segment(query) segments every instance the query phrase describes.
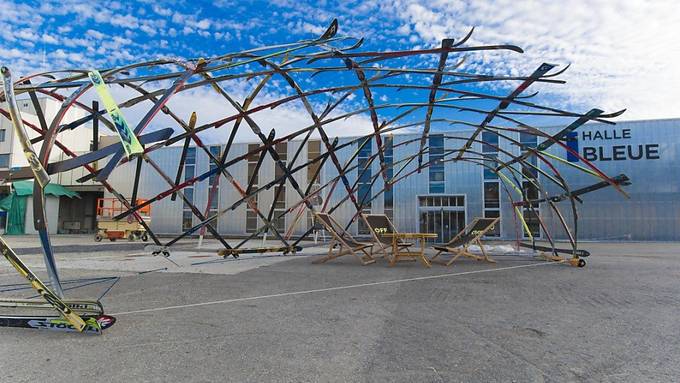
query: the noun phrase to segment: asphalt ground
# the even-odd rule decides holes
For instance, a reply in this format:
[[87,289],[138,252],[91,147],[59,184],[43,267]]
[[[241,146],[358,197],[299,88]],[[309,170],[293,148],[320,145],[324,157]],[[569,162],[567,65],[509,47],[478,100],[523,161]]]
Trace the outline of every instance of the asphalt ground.
[[[582,246],[593,253],[584,269],[540,261],[529,256],[498,256],[495,266],[470,260],[457,261],[451,268],[435,265],[430,269],[409,261],[390,268],[383,259],[366,267],[348,256],[319,266],[310,263],[324,249],[307,247],[303,253],[310,256],[254,258],[191,267],[209,254],[188,251],[173,253],[180,268],[159,257],[129,257],[130,251],[103,245],[100,250],[59,254],[62,279],[120,275],[120,280],[102,300],[107,312],[117,316],[118,322],[101,336],[6,328],[0,329],[0,382],[67,382],[94,381],[121,382],[481,382],[680,382],[680,245],[675,243],[595,243]],[[106,287],[93,285],[67,292],[68,297],[95,297]],[[0,284],[21,282],[4,261],[0,270]],[[39,254],[21,256],[41,274]],[[141,269],[168,268],[163,271],[138,274]],[[26,296],[31,291],[0,294]]]

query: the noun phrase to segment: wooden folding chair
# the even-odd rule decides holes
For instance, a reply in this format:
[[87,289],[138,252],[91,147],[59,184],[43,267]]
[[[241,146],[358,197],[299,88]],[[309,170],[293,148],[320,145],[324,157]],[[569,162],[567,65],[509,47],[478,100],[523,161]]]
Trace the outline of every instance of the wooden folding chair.
[[[383,234],[398,233],[390,219],[384,214],[360,214],[368,226],[372,236],[381,249],[386,259],[394,251],[393,246],[393,238]],[[399,238],[397,245],[398,251],[407,250],[415,244],[409,242],[405,242]]]
[[[432,262],[442,264],[449,266],[457,259],[462,256],[474,259],[479,261],[483,260],[492,263],[497,262],[488,256],[481,241],[481,237],[493,229],[495,225],[500,219],[498,216],[497,218],[476,218],[447,243],[433,246],[434,249],[438,251],[430,260]],[[479,256],[470,252],[468,249],[473,243],[480,247],[483,256]],[[447,262],[435,259],[443,253],[450,253],[455,255]]]
[[[319,222],[332,237],[327,256],[312,262],[315,263],[324,263],[328,261],[344,255],[350,254],[358,258],[363,265],[375,263],[375,260],[372,256],[372,248],[374,244],[368,243],[364,243],[357,241],[340,225],[327,213],[316,212],[315,215]],[[335,245],[339,245],[338,252],[333,252]]]

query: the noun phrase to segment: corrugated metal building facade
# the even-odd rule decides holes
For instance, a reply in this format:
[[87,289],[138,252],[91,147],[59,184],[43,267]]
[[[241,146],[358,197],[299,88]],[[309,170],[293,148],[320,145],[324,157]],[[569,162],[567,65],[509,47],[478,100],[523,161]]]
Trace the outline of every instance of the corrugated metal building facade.
[[[582,240],[613,239],[648,240],[680,240],[680,119],[621,122],[616,125],[588,124],[580,128],[570,145],[610,176],[626,173],[633,184],[624,188],[630,196],[629,200],[610,187],[583,196],[584,203],[578,205],[579,220],[578,237]],[[391,198],[382,196],[375,199],[367,210],[378,214],[388,209],[398,230],[437,232],[445,240],[456,233],[464,224],[479,216],[502,216],[498,235],[502,238],[514,238],[520,227],[501,181],[476,163],[445,161],[443,165],[435,166],[401,180],[391,190]],[[151,228],[159,233],[178,233],[198,221],[178,198],[173,202],[169,197],[153,204]],[[218,231],[228,235],[244,235],[254,227],[262,224],[244,203],[218,218]],[[463,141],[454,137],[468,137],[472,130],[457,130],[430,137],[431,156],[444,155],[444,159],[451,158],[449,151],[459,148]],[[387,158],[395,164],[393,174],[405,163],[399,161],[414,154],[418,148],[418,135],[404,134],[392,137],[393,154]],[[149,198],[169,188],[168,184],[146,163],[143,167],[138,198]],[[177,168],[182,147],[170,147],[153,152],[151,158],[173,179]],[[565,163],[554,163],[573,190],[601,181]],[[111,183],[124,195],[131,196],[135,164],[126,164],[111,175]],[[205,173],[210,167],[208,156],[201,149],[192,149],[184,168],[186,177]],[[211,204],[212,212],[225,209],[241,197],[225,178],[221,177],[219,184],[219,198]],[[214,182],[214,178],[193,185],[185,192],[202,212],[207,206],[209,185]],[[227,168],[238,183],[245,187],[258,158],[252,158]],[[520,147],[500,138],[500,152],[476,142],[472,149],[479,153],[498,155],[501,160],[509,158],[502,151],[520,154]],[[557,217],[546,203],[539,206],[541,216],[555,238],[565,238]],[[267,155],[257,175],[257,185],[263,185],[274,179],[277,173],[274,161]],[[301,198],[287,181],[285,189],[285,206],[282,200],[278,202],[277,212],[294,205]],[[332,214],[340,223],[348,222],[356,211],[350,202],[346,201]],[[257,205],[266,213],[274,202],[274,187],[258,194]],[[301,142],[292,141],[277,148],[287,162],[292,160]],[[323,185],[338,174],[330,159],[324,165],[318,182]],[[260,144],[237,143],[230,148],[229,159],[242,155]],[[319,143],[302,149],[294,164],[304,164],[317,151]],[[336,152],[342,165],[359,149],[357,142]],[[364,175],[360,194],[383,190],[381,177],[370,187]],[[549,195],[561,194],[563,190],[539,174],[539,179]],[[332,207],[347,194],[339,182],[328,204]],[[294,234],[304,234],[309,223],[306,211],[294,228]],[[304,190],[309,183],[307,170],[300,170],[294,177]],[[373,141],[371,149],[366,146],[355,163],[378,152]],[[571,223],[571,208],[568,202],[560,202],[559,206],[567,221]],[[548,152],[564,158],[568,158],[566,149],[555,144]],[[530,146],[532,137],[506,133],[515,139]],[[279,225],[291,226],[296,215],[293,211]],[[355,168],[347,176],[351,185],[357,180],[359,170]],[[371,165],[370,175],[376,175],[381,170],[376,159]],[[405,174],[416,168],[417,160],[408,164],[401,174]],[[548,134],[555,134],[560,128],[544,128]],[[225,148],[216,146],[211,149],[217,155]],[[356,222],[351,228],[354,233],[362,230]],[[339,145],[355,139],[340,138]],[[493,141],[494,137],[487,133],[484,139]],[[541,230],[532,226],[537,234],[544,236]],[[525,212],[527,219],[531,224],[531,213]],[[328,192],[327,188],[322,195],[325,202]],[[481,155],[470,154],[473,160]],[[548,167],[538,161],[543,170]]]

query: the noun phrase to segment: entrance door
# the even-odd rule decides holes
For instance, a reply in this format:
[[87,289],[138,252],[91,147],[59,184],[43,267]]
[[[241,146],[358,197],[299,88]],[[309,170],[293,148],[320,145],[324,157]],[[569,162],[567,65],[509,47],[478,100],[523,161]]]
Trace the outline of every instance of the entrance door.
[[419,232],[434,233],[439,236],[431,241],[435,242],[447,242],[457,234],[465,225],[465,197],[453,195],[419,196]]

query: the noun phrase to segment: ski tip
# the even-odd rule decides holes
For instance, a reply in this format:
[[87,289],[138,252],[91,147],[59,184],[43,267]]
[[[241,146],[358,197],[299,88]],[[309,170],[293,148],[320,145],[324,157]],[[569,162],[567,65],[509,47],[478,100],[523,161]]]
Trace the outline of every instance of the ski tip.
[[112,316],[103,314],[96,317],[95,318],[96,322],[99,324],[100,328],[102,331],[107,329],[114,325],[116,322],[116,318]]
[[613,118],[613,117],[617,117],[623,114],[627,110],[625,107],[624,109],[611,113],[606,116],[602,116],[604,117]]
[[321,35],[320,40],[325,40],[329,39],[333,37],[337,34],[338,28],[338,22],[337,18],[334,18],[329,26],[322,36]]

